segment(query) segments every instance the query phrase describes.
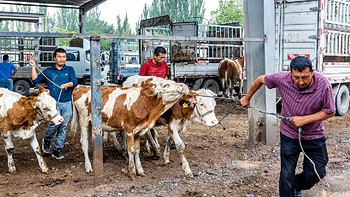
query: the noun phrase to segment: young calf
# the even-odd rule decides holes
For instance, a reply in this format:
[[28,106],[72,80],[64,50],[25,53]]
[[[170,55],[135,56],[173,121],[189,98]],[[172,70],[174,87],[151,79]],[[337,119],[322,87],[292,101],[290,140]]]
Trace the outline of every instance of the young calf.
[[39,95],[35,96],[25,97],[19,94],[0,87],[0,133],[4,138],[6,151],[8,159],[8,164],[9,172],[12,173],[16,171],[15,163],[12,156],[14,147],[12,140],[12,136],[24,139],[30,139],[30,144],[37,158],[42,172],[46,173],[48,170],[47,166],[41,154],[41,150],[35,134],[35,129],[41,120],[52,121],[56,126],[63,122],[63,118],[58,112],[55,99],[49,95],[49,91],[39,86]]
[[[178,151],[181,157],[182,163],[182,167],[185,172],[185,176],[190,177],[194,177],[191,171],[185,156],[185,145],[180,136],[180,133],[184,133],[192,121],[200,122],[208,126],[214,126],[219,123],[214,113],[214,109],[216,105],[215,99],[213,97],[217,95],[210,90],[200,89],[202,90],[195,91],[191,90],[189,94],[182,96],[180,100],[178,101],[158,119],[158,122],[162,122],[168,125],[168,136],[163,156],[165,163],[170,163],[169,156],[170,158],[170,148],[169,143],[172,138],[175,143],[177,151]],[[150,77],[131,77],[124,82],[123,87],[139,86],[145,80]],[[147,132],[153,148],[155,149],[155,153],[158,155],[160,151],[160,147],[157,140],[156,134],[158,134],[152,127],[151,132]],[[154,78],[155,83],[157,83],[158,78]],[[160,119],[164,119],[166,121],[160,121]]]

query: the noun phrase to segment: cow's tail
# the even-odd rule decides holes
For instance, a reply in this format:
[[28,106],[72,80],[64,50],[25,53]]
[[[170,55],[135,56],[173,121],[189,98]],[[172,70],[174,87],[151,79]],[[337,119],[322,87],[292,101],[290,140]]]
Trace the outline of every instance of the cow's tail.
[[73,101],[72,100],[72,105],[73,111],[72,118],[71,122],[70,129],[72,133],[72,141],[74,146],[77,147],[78,147],[78,139],[77,135],[78,123],[78,119],[77,110],[75,105]]

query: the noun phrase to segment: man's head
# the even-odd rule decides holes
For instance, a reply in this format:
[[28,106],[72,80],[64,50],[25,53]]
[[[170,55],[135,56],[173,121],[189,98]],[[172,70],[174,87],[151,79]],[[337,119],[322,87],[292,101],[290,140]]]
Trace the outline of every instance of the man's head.
[[154,51],[154,56],[153,60],[156,65],[161,65],[161,64],[165,59],[166,54],[166,50],[162,47],[157,47]]
[[311,85],[313,82],[313,73],[312,64],[310,60],[304,56],[300,56],[295,58],[291,61],[290,66],[291,74],[294,82],[300,89],[304,89]]
[[9,57],[6,53],[4,56],[3,54],[3,61],[9,61]]
[[57,48],[54,52],[54,59],[56,63],[56,66],[63,67],[66,62],[67,57],[66,56],[66,51],[62,48]]

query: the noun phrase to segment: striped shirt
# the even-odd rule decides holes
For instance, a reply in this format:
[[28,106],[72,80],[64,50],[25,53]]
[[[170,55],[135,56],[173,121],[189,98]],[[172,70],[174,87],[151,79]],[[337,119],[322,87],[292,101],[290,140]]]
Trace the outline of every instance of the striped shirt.
[[[285,71],[265,76],[265,84],[269,89],[274,88],[278,89],[283,102],[282,107],[282,116],[290,117],[297,116],[303,116],[313,114],[322,111],[328,114],[335,113],[335,103],[332,91],[332,86],[326,79],[326,78],[314,70],[314,81],[312,85],[301,91],[294,82],[290,71]],[[318,139],[326,136],[325,135],[324,125],[321,121],[307,124],[302,127],[302,139],[307,140]],[[287,137],[294,139],[298,139],[298,128],[291,124],[291,122],[287,120],[282,120],[280,126],[280,132]]]

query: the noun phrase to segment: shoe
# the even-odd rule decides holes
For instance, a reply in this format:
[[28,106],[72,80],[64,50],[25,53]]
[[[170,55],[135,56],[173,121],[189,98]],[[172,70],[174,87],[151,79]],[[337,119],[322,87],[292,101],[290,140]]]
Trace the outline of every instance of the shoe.
[[50,142],[46,142],[44,137],[42,140],[42,151],[46,154],[50,154]]
[[52,157],[57,159],[60,160],[64,158],[64,157],[61,152],[61,149],[53,149]]
[[295,197],[302,197],[302,192],[300,191],[296,191],[295,189]]

